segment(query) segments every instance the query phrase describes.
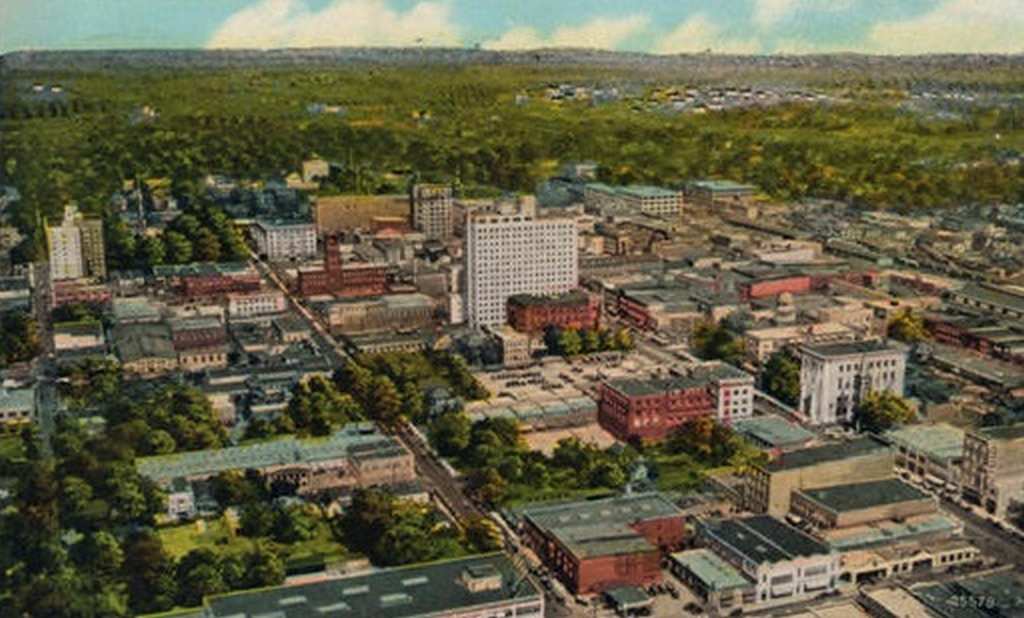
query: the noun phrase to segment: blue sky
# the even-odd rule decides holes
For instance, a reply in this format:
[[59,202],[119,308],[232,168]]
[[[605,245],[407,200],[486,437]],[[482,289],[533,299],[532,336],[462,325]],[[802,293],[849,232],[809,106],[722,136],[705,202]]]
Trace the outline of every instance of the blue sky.
[[852,51],[882,53],[981,52],[1024,53],[1024,0],[367,0],[0,0],[0,52],[22,49],[69,48],[210,47],[303,47],[324,45],[477,45],[498,49],[574,46],[670,53],[705,51],[751,53]]

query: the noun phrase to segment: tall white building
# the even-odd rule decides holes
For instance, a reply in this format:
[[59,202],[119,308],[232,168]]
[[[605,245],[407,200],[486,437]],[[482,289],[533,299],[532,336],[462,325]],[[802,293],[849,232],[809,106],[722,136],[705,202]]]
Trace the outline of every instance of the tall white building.
[[411,194],[411,199],[413,226],[416,230],[423,232],[428,239],[445,240],[452,236],[453,226],[453,199],[451,187],[445,185],[429,184],[417,184],[412,187]]
[[576,288],[578,284],[577,224],[572,218],[537,218],[529,209],[506,207],[496,213],[471,213],[467,221],[465,258],[466,268],[466,316],[472,327],[496,327],[506,323],[506,305],[508,297],[518,294],[556,294]]
[[77,279],[88,276],[102,278],[106,276],[105,253],[101,219],[84,217],[73,204],[65,207],[62,223],[58,226],[46,226],[46,234],[51,280]]
[[903,396],[907,351],[902,348],[879,341],[860,341],[801,346],[801,389],[799,412],[807,422],[816,425],[825,425],[852,421],[856,407],[867,393],[887,391]]
[[315,223],[298,223],[258,221],[252,228],[252,235],[256,245],[258,253],[266,256],[269,261],[277,261],[315,257],[317,253],[317,236]]

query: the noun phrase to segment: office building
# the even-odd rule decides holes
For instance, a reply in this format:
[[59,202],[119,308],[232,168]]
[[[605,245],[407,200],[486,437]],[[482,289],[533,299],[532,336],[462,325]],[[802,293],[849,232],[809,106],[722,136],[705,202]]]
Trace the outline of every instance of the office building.
[[452,236],[453,226],[453,195],[452,188],[446,185],[426,184],[415,184],[411,189],[410,198],[411,202],[413,227],[424,234],[429,240],[447,240]]
[[565,218],[538,218],[523,208],[506,207],[498,213],[475,213],[468,215],[466,234],[466,310],[470,325],[477,328],[485,326],[501,326],[507,322],[506,307],[509,297],[519,294],[536,294],[547,295],[563,293],[576,288],[578,284],[577,226],[574,220]]
[[564,329],[596,329],[599,325],[600,307],[596,298],[579,289],[561,294],[546,296],[523,294],[511,296],[508,300],[508,321],[510,326],[516,330],[524,333],[535,334],[543,333],[549,327]]
[[789,512],[792,491],[824,487],[846,483],[853,477],[860,481],[880,480],[893,477],[894,459],[893,451],[885,444],[872,438],[861,438],[848,442],[824,445],[782,454],[777,458],[762,466],[754,465],[748,475],[745,496],[747,507],[752,511],[783,517]]
[[279,261],[300,260],[313,257],[317,254],[317,238],[316,227],[314,223],[298,222],[264,221],[259,220],[251,228],[251,234],[256,246],[257,253],[265,257],[269,261]]
[[330,235],[325,238],[324,268],[320,269],[300,269],[298,275],[299,291],[304,296],[312,296],[333,294],[342,297],[380,296],[387,292],[387,265],[353,262],[343,263],[340,243],[336,235]]
[[991,513],[1001,516],[1006,515],[1009,506],[1015,502],[1024,503],[1024,422],[1013,425],[967,430],[964,440],[961,481],[965,498],[983,506]]
[[85,277],[106,278],[106,270],[102,223],[101,219],[84,217],[73,204],[65,207],[62,223],[58,226],[47,226],[46,233],[51,280],[75,279]]
[[544,614],[544,595],[505,554],[489,554],[418,565],[378,570],[357,575],[319,579],[310,583],[280,586],[213,596],[205,599],[200,614],[205,618],[309,618],[313,617],[434,618],[542,618]]
[[840,572],[840,555],[809,535],[770,516],[759,515],[740,519],[709,520],[698,524],[699,541],[752,580],[755,588],[755,603],[828,592],[835,590]]
[[935,488],[945,485],[951,489],[959,488],[960,484],[965,437],[964,430],[945,423],[911,424],[888,431],[884,435],[884,439],[891,443],[895,451],[895,461],[897,469],[904,471],[921,481]]
[[278,290],[270,289],[244,293],[233,293],[227,295],[227,315],[233,318],[248,318],[263,315],[274,314],[284,312],[287,306],[284,293]]
[[659,493],[624,494],[610,498],[567,503],[528,505],[518,510],[522,539],[537,553],[538,557],[578,594],[601,592],[613,587],[634,585],[645,586],[661,581],[662,574],[660,565],[662,552],[679,546],[685,535],[685,514],[668,499]]
[[855,409],[862,399],[870,392],[888,391],[902,396],[904,391],[904,379],[907,353],[905,349],[879,341],[865,341],[826,344],[808,345],[800,347],[801,363],[801,392],[798,412],[809,424],[822,425],[853,422]]

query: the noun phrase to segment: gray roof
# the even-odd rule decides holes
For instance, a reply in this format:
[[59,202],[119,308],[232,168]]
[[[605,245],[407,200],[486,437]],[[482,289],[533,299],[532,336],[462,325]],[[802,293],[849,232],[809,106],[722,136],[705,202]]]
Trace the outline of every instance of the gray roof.
[[737,431],[771,447],[785,447],[805,443],[814,438],[814,434],[797,424],[775,415],[767,415],[746,419],[742,419],[734,422],[733,427]]
[[865,437],[846,442],[829,444],[791,452],[779,457],[766,465],[765,469],[770,472],[801,468],[812,466],[827,462],[838,461],[850,458],[874,455],[881,455],[891,453],[890,448],[873,437]]
[[860,510],[908,501],[929,499],[928,494],[896,478],[857,483],[853,483],[820,488],[799,490],[801,494],[831,511],[838,513]]
[[872,340],[874,341],[858,341],[805,345],[800,348],[816,356],[827,358],[832,358],[898,352],[903,349],[882,341]]
[[343,458],[364,458],[398,456],[407,451],[394,439],[378,432],[371,423],[349,425],[326,438],[299,439],[292,437],[247,445],[142,458],[136,460],[136,465],[141,475],[157,480],[168,480],[179,477],[189,478],[209,476],[228,470],[259,469],[288,464],[308,464],[335,460]]
[[991,285],[969,283],[956,292],[956,296],[963,297],[1000,308],[1005,308],[1017,312],[1024,312],[1024,294]]
[[993,427],[988,427],[977,430],[978,433],[987,438],[995,440],[1016,440],[1024,438],[1024,423],[1017,423],[1017,424]]
[[715,537],[721,542],[727,545],[755,564],[779,562],[801,557],[830,554],[829,548],[812,537],[770,516],[764,514],[741,519],[731,519],[703,522],[701,526],[704,533]]
[[[534,598],[540,601],[540,592],[529,580],[525,580],[504,554],[492,554],[386,570],[300,585],[287,586],[215,596],[206,600],[209,618],[323,618],[333,616],[344,618],[398,618],[440,615],[515,599],[521,602]],[[482,578],[500,577],[500,583],[495,587],[472,592],[462,583],[463,577]]]
[[611,524],[598,523],[590,525],[582,525],[552,528],[551,534],[575,556],[580,559],[658,551],[656,547],[649,542],[645,537],[625,524]]
[[26,410],[35,411],[35,387],[15,389],[11,389],[0,387],[0,412],[21,412]]
[[918,424],[908,425],[886,432],[884,436],[895,444],[905,446],[921,452],[933,461],[942,462],[961,459],[963,454],[964,433],[962,429],[943,423],[936,424]]
[[647,379],[629,378],[620,378],[607,381],[609,387],[630,397],[637,397],[663,394],[683,390],[704,387],[708,385],[708,381],[685,377],[674,377],[670,378],[651,378]]
[[665,496],[656,492],[622,495],[604,499],[546,504],[527,505],[519,509],[521,516],[540,528],[548,530],[573,526],[599,524],[609,526],[677,516],[682,516],[682,512]]
[[727,562],[708,549],[700,548],[671,554],[672,560],[685,568],[707,588],[713,591],[719,591],[750,586],[752,583],[740,572]]
[[112,333],[113,342],[118,356],[122,363],[127,363],[147,358],[165,358],[172,359],[177,357],[172,343],[170,330],[166,323],[140,323],[138,324],[124,324],[116,326]]

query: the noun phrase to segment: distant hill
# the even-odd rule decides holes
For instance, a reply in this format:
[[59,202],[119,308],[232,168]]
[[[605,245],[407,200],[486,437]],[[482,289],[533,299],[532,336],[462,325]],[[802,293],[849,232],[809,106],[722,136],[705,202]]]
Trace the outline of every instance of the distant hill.
[[707,53],[699,54],[663,55],[583,49],[544,49],[514,52],[459,48],[384,48],[354,47],[263,50],[158,50],[32,51],[11,52],[0,57],[0,70],[34,72],[45,71],[68,72],[86,72],[105,70],[166,68],[185,69],[324,67],[364,64],[403,65],[529,65],[544,66],[575,65],[656,73],[680,71],[715,72],[743,70],[801,69],[834,71],[846,74],[895,73],[911,74],[920,71],[985,71],[995,69],[1024,70],[1024,55],[965,55],[875,56],[854,54],[740,56]]

